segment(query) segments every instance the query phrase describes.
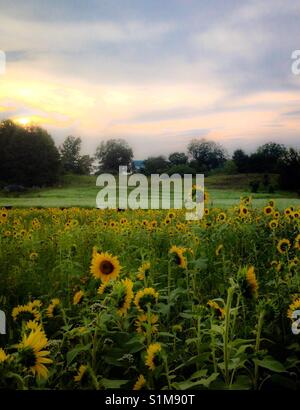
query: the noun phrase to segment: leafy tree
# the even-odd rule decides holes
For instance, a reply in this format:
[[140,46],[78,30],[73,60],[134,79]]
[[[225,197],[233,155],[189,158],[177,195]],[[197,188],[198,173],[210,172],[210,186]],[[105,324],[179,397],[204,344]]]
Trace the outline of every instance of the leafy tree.
[[171,154],[170,154],[168,158],[168,159],[172,166],[175,165],[187,164],[188,158],[186,154],[185,153],[175,152]]
[[151,157],[147,158],[144,162],[144,167],[143,171],[146,175],[157,174],[165,173],[168,167],[168,163],[165,157],[163,156],[158,156],[156,157]]
[[203,172],[212,170],[212,169],[220,167],[225,163],[226,159],[226,153],[222,146],[218,144],[213,141],[209,141],[205,139],[198,140],[194,139],[188,144],[188,152],[193,161],[191,165],[197,165],[197,171]]
[[14,123],[10,120],[5,120],[0,123],[0,179],[3,183],[24,185],[25,186],[40,186],[53,184],[58,179],[60,167],[59,153],[51,136],[43,129],[37,126],[23,127]]
[[59,149],[60,150],[61,162],[64,171],[67,172],[81,174],[89,174],[92,168],[93,158],[87,155],[81,156],[80,151],[81,153],[81,148],[82,140],[78,137],[76,138],[72,136],[68,136],[63,143]]
[[176,174],[180,174],[182,176],[185,174],[190,174],[194,175],[196,174],[196,170],[187,164],[177,164],[179,165],[174,165],[169,168],[168,169],[167,171],[168,175]]
[[286,154],[287,150],[285,146],[281,144],[273,143],[275,142],[270,142],[258,147],[257,151],[250,156],[249,161],[249,167],[251,170],[251,172],[256,172],[263,173],[268,172],[273,173],[277,173],[278,169],[279,163]]
[[84,155],[80,157],[79,162],[79,173],[84,175],[88,175],[92,173],[93,169],[93,166],[94,158],[88,155]]
[[249,157],[243,150],[239,149],[233,153],[233,157],[232,158],[236,166],[239,173],[243,173],[248,172],[249,162]]
[[76,138],[72,136],[68,136],[63,143],[59,148],[60,153],[61,157],[61,163],[63,168],[65,172],[71,172],[78,173],[79,167],[81,144],[82,142],[80,138]]
[[280,176],[280,185],[282,189],[296,190],[299,191],[300,189],[300,150],[295,149],[291,148],[287,150],[284,156],[279,163],[278,167]]
[[132,166],[133,153],[132,149],[125,140],[121,139],[111,139],[106,141],[102,141],[100,145],[97,148],[95,157],[98,161],[98,168],[97,173],[105,172],[114,173],[119,173],[119,166],[127,166],[130,171]]

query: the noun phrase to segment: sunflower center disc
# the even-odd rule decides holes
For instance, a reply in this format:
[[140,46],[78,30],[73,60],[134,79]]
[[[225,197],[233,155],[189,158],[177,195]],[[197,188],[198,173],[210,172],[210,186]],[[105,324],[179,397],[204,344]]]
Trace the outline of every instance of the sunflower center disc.
[[102,273],[107,275],[113,272],[114,268],[113,264],[112,263],[108,261],[105,261],[100,264],[100,269]]

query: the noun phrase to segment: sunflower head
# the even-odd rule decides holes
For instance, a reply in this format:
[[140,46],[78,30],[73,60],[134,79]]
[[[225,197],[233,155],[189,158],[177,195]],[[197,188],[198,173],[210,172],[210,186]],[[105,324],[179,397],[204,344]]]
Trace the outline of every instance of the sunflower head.
[[78,383],[80,383],[84,382],[85,377],[87,370],[87,366],[85,365],[80,365],[79,369],[78,369],[77,373],[74,377],[74,381]]
[[169,252],[173,257],[173,259],[176,265],[178,265],[180,268],[185,269],[187,266],[187,260],[185,256],[184,255],[184,251],[185,253],[186,249],[182,247],[178,247],[174,245],[175,246],[172,246]]
[[48,342],[44,332],[42,332],[39,330],[32,330],[29,335],[24,334],[21,343],[17,346],[18,348],[19,360],[25,369],[31,370],[33,374],[40,378],[47,378],[48,373],[48,369],[45,365],[52,363],[52,360],[46,357],[51,353],[47,350],[43,350],[47,345]]
[[286,254],[289,250],[291,246],[291,244],[289,240],[287,239],[282,239],[278,242],[277,247],[278,252],[282,254]]
[[0,364],[5,362],[8,358],[9,357],[1,347],[0,349]]
[[144,389],[142,388],[146,385],[146,381],[143,375],[141,374],[138,378],[136,382],[133,387],[133,390],[139,390]]
[[288,309],[287,316],[288,318],[292,319],[293,312],[296,310],[300,310],[300,298],[294,298],[294,299],[291,304],[290,304]]
[[208,306],[212,309],[219,319],[223,319],[225,315],[225,311],[224,308],[220,307],[218,303],[216,301],[210,300],[207,303]]
[[47,317],[52,318],[53,318],[59,314],[60,308],[60,300],[57,298],[55,298],[51,300],[51,302],[47,308],[46,313]]
[[272,215],[273,211],[274,211],[272,206],[269,205],[265,207],[264,210],[263,209],[265,215],[267,216]]
[[78,290],[80,291],[76,292],[73,298],[73,303],[74,305],[78,305],[82,300],[84,296],[84,291],[82,290]]
[[151,309],[157,302],[159,294],[158,293],[155,289],[151,288],[146,288],[138,291],[135,297],[134,302],[140,312],[146,312],[148,305]]
[[294,242],[294,248],[298,250],[300,250],[300,234],[298,234],[295,239]]
[[274,230],[275,229],[277,228],[279,224],[278,225],[278,220],[276,219],[272,219],[269,223],[269,227]]
[[144,262],[138,269],[137,278],[142,281],[142,279],[143,281],[149,272],[150,268],[150,262]]
[[129,308],[134,295],[133,292],[133,283],[130,279],[126,278],[119,282],[115,283],[114,288],[113,286],[112,298],[115,302],[115,303],[119,316],[123,316],[126,315]]
[[148,346],[145,359],[145,363],[148,368],[152,371],[160,364],[161,359],[160,355],[161,349],[161,344],[159,343],[153,343]]
[[258,288],[258,283],[256,278],[255,271],[253,266],[250,266],[247,271],[246,274],[246,280],[248,285],[248,289],[251,295],[253,296],[257,296]]
[[139,315],[135,323],[137,333],[143,334],[145,335],[147,334],[147,330],[150,326],[151,335],[157,333],[158,329],[158,315],[150,313],[149,319],[147,314],[143,314]]
[[101,253],[95,252],[97,253],[93,253],[91,265],[90,270],[95,279],[100,279],[104,283],[110,280],[115,280],[119,275],[121,268],[118,258],[108,253]]
[[41,317],[40,313],[37,308],[33,301],[26,305],[20,305],[16,307],[13,308],[12,312],[12,316],[15,321],[17,320],[24,321],[34,320],[39,321]]

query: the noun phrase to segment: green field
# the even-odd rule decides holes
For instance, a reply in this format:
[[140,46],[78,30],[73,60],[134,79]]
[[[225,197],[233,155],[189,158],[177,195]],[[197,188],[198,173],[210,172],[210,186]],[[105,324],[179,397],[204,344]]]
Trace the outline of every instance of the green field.
[[[6,206],[23,207],[96,207],[96,196],[100,189],[96,184],[96,177],[92,176],[82,176],[66,175],[57,187],[30,191],[23,194],[0,194],[0,207]],[[211,196],[209,202],[211,206],[225,208],[238,204],[241,196],[246,195],[252,195],[254,206],[259,207],[265,204],[266,200],[272,198],[276,199],[277,208],[282,209],[291,205],[296,206],[300,206],[300,198],[296,193],[275,191],[274,195],[265,192],[251,193],[249,186],[250,181],[261,179],[262,181],[262,176],[253,174],[249,175],[240,174],[238,175],[214,175],[205,178],[205,186]],[[275,177],[271,177],[272,183]]]

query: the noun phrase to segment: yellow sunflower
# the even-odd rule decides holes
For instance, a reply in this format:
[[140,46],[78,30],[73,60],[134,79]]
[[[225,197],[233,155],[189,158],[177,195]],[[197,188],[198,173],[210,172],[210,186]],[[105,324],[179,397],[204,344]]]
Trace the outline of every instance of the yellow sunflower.
[[239,215],[242,217],[243,217],[247,216],[249,211],[248,212],[248,208],[243,205],[240,205],[239,211]]
[[93,254],[90,270],[93,275],[95,279],[101,279],[104,283],[117,278],[119,275],[121,268],[118,258],[108,253],[97,253],[99,252]]
[[73,298],[73,303],[74,305],[78,305],[81,302],[84,295],[84,291],[82,290],[78,290],[80,291],[76,292]]
[[174,260],[175,262],[180,268],[185,269],[187,266],[187,260],[185,256],[183,255],[186,250],[186,249],[182,247],[178,247],[174,245],[175,246],[172,246],[169,252],[170,254],[174,254]]
[[272,206],[266,206],[263,210],[265,215],[272,215],[273,211],[274,211]]
[[[135,324],[137,333],[142,334],[147,334],[147,326],[149,325],[148,320],[147,314],[140,314],[135,322]],[[157,333],[158,329],[158,315],[154,314],[151,313],[149,318],[150,318],[151,333],[153,334]]]
[[26,330],[30,331],[34,330],[32,331],[40,330],[38,331],[43,332],[43,329],[41,324],[36,321],[32,320],[31,320],[27,322],[25,327],[26,329]]
[[146,381],[143,375],[141,374],[138,378],[133,388],[133,390],[140,390],[145,386],[146,382]]
[[5,362],[8,358],[9,357],[1,347],[0,350],[0,363],[1,363]]
[[296,300],[295,298],[291,304],[290,304],[288,309],[287,316],[288,318],[292,319],[292,315],[295,310],[300,310],[300,298],[296,298]]
[[33,374],[40,378],[47,378],[48,372],[48,368],[44,365],[52,363],[51,359],[44,357],[49,355],[51,353],[47,350],[43,350],[46,346],[48,342],[46,337],[44,333],[38,330],[32,330],[29,335],[24,334],[23,337],[22,342],[17,346],[21,361],[24,367],[31,370]]
[[47,309],[46,314],[49,318],[52,318],[58,314],[58,307],[60,304],[60,300],[57,298],[53,298],[55,299],[52,299],[50,304],[49,305]]
[[133,290],[133,283],[130,279],[126,278],[127,279],[124,279],[120,282],[116,283],[114,287],[113,293],[116,297],[116,302],[118,310],[117,311],[120,316],[122,316],[126,315],[129,308],[134,295]]
[[220,319],[224,318],[225,314],[225,312],[224,308],[221,308],[218,303],[212,300],[209,300],[207,303],[207,305],[213,309],[214,309],[217,314],[217,315]]
[[104,283],[103,283],[99,286],[97,294],[98,293],[99,295],[103,295],[108,293],[112,290],[113,286],[112,282],[106,282]]
[[275,229],[277,228],[279,224],[278,225],[278,220],[274,219],[273,219],[269,222],[269,226],[271,229]]
[[41,317],[40,313],[39,312],[35,306],[31,303],[30,303],[26,305],[20,305],[16,307],[13,308],[12,312],[12,316],[15,321],[20,318],[25,321],[31,320],[35,320],[39,321]]
[[87,369],[87,366],[85,365],[81,365],[78,370],[76,375],[74,377],[74,381],[76,382],[80,382],[82,379]]
[[277,249],[279,253],[283,254],[287,253],[291,246],[291,244],[289,240],[287,239],[282,239],[278,242],[277,247]]
[[226,214],[223,212],[221,212],[217,217],[217,222],[222,222],[222,221],[226,220]]
[[298,250],[300,250],[300,234],[298,234],[295,239],[294,242],[294,248]]
[[158,293],[155,289],[151,288],[146,288],[138,291],[135,297],[134,302],[140,312],[146,312],[147,310],[147,305],[151,306],[150,307],[154,306],[157,302],[159,294]]
[[250,292],[253,296],[256,296],[258,291],[258,283],[256,278],[255,271],[253,266],[250,266],[246,273],[246,278]]
[[161,344],[159,343],[153,343],[148,346],[145,359],[145,363],[148,368],[153,371],[156,367],[157,363],[157,357],[159,352],[161,352]]
[[143,280],[145,279],[145,275],[149,272],[150,268],[150,262],[144,262],[138,269],[137,278],[142,281]]

